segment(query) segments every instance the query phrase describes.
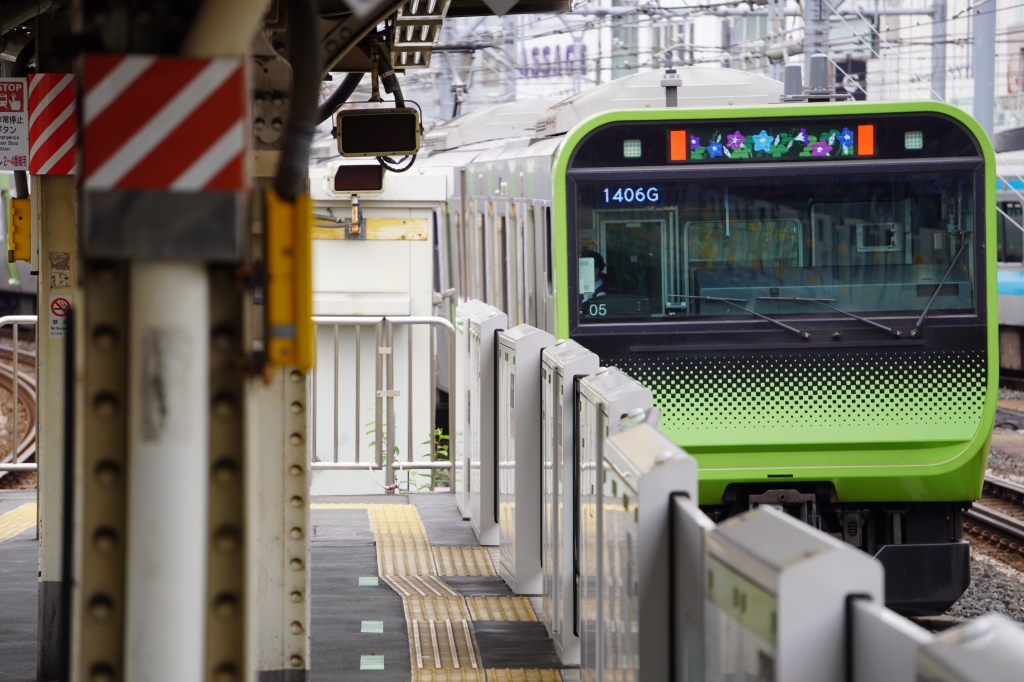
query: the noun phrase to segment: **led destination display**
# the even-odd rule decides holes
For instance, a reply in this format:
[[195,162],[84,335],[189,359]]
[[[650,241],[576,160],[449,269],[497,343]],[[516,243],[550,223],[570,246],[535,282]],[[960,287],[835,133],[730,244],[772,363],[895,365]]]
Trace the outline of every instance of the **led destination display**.
[[748,118],[700,119],[686,114],[698,114],[696,110],[665,121],[619,121],[602,126],[589,133],[575,150],[570,161],[570,169],[679,167],[742,166],[783,163],[810,164],[825,162],[862,165],[866,162],[903,161],[921,161],[929,159],[980,158],[980,148],[962,123],[937,113],[841,115],[788,117],[756,116]]
[[741,162],[747,160],[788,160],[843,159],[873,157],[875,153],[874,125],[829,123],[824,125],[766,125],[762,122],[754,121],[741,126],[698,127],[687,130],[670,130],[669,135],[669,162]]

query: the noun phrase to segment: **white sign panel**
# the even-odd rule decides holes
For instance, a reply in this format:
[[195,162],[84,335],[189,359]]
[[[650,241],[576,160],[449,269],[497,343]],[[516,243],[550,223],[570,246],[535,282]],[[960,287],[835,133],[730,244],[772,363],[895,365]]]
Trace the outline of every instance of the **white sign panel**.
[[28,138],[27,83],[26,78],[0,78],[0,170],[28,170],[28,159],[29,147]]
[[67,329],[67,319],[71,306],[71,294],[51,294],[49,298],[49,337],[52,339],[60,339],[66,337]]

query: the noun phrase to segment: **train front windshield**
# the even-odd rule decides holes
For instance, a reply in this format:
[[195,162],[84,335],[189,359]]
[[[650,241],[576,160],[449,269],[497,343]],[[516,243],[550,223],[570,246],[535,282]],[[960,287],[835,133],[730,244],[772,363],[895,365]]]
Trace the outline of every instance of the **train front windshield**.
[[978,272],[984,253],[984,164],[979,146],[962,124],[944,115],[924,112],[912,115],[904,113],[721,120],[623,121],[596,128],[575,149],[568,167],[569,280],[575,324],[594,325],[660,320],[734,321],[743,316],[857,316],[872,319],[887,316],[917,317],[925,308],[936,322],[945,315],[981,315],[985,276]]
[[823,314],[824,304],[863,315],[920,311],[939,288],[932,310],[971,312],[974,308],[974,180],[971,172],[835,176],[824,173],[811,177],[763,177],[737,180],[703,179],[638,182],[577,182],[576,213],[577,292],[581,321],[745,315],[744,309],[775,315]]

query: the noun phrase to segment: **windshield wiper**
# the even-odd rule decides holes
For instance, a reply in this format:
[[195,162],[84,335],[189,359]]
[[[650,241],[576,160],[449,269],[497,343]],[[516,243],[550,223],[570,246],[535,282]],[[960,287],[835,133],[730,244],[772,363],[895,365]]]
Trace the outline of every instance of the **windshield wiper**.
[[855,314],[827,304],[838,301],[835,299],[817,299],[798,297],[758,297],[758,300],[794,302],[815,304],[847,316],[880,329],[892,334],[897,337],[902,337],[902,332],[891,328],[867,318]]
[[930,312],[931,307],[938,296],[943,286],[959,259],[966,246],[967,242],[964,231],[958,231],[961,241],[961,245],[935,289],[914,326],[910,332],[910,337],[915,338]]
[[668,297],[700,300],[724,303],[734,307],[796,334],[805,339],[810,339],[810,334],[772,318],[749,309],[739,303],[749,303],[749,299],[736,299],[708,296],[684,295],[670,295]]

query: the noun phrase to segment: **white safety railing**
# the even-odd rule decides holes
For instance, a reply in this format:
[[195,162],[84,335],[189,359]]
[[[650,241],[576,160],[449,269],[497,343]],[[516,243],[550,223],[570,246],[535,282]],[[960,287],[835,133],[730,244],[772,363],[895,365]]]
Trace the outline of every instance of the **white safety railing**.
[[[314,425],[312,450],[314,459],[311,465],[312,470],[384,470],[387,484],[393,483],[395,471],[425,470],[436,472],[449,470],[455,454],[454,433],[455,411],[449,410],[448,461],[438,461],[433,425],[436,391],[433,359],[431,354],[430,389],[430,462],[413,462],[414,426],[414,385],[412,327],[421,326],[444,329],[449,335],[449,386],[454,385],[454,327],[446,318],[423,316],[314,316],[313,321],[319,327],[333,328],[333,410],[332,461],[316,461],[317,441],[318,382],[322,380],[319,372],[314,372],[313,383],[312,417]],[[374,453],[372,461],[361,462],[360,446],[362,399],[362,353],[361,332],[364,327],[373,327],[375,344],[374,409]],[[343,365],[340,331],[343,327],[352,328],[354,335],[352,358],[353,376],[354,461],[339,461],[340,432],[341,370]],[[395,399],[402,394],[395,385],[394,327],[407,326],[410,332],[407,345],[407,381],[404,389],[407,397],[406,460],[402,461],[397,456]],[[434,487],[436,476],[432,474],[430,488]]]
[[19,325],[37,325],[38,315],[12,315],[0,317],[0,329],[8,325],[12,326],[12,363],[10,377],[12,389],[12,452],[3,456],[0,466],[0,472],[38,471],[37,462],[28,463],[23,461],[35,455],[35,417],[31,418],[32,425],[26,438],[19,439],[19,403],[21,390],[32,392],[32,386],[23,381],[20,371],[19,346]]

